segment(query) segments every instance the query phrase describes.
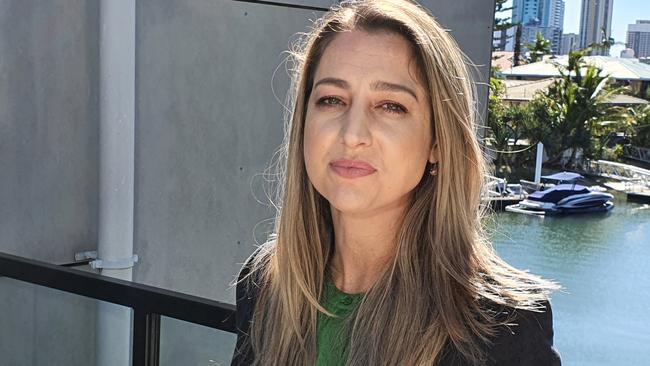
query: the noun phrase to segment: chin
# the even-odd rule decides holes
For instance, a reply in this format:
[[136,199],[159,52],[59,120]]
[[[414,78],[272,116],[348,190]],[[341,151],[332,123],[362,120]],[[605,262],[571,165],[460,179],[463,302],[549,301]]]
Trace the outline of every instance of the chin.
[[356,185],[346,182],[341,182],[324,179],[312,183],[313,188],[331,205],[331,208],[346,213],[361,213],[373,208],[377,200],[378,193],[377,187],[371,184]]
[[332,209],[335,209],[340,212],[349,214],[360,213],[367,211],[371,208],[372,200],[367,195],[363,195],[358,192],[339,192],[336,194],[323,195],[330,204]]
[[334,204],[330,201],[331,209],[335,210],[341,213],[348,214],[360,214],[368,211],[368,210],[367,206],[361,205],[356,205],[348,203],[340,204]]

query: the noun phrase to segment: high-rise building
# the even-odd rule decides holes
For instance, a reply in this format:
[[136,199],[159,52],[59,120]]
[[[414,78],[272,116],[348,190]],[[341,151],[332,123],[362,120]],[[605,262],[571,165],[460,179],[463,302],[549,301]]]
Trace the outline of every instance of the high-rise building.
[[540,9],[540,0],[513,0],[512,19],[513,23],[521,23],[522,25],[531,24],[536,24],[540,22],[541,15],[539,11]]
[[[603,36],[603,28],[607,37],[611,36],[611,29],[613,5],[613,0],[583,0],[582,3],[580,23],[580,47],[583,48],[595,43],[601,43]],[[609,55],[609,49],[596,49],[591,52],[592,55]]]
[[565,4],[564,0],[543,0],[540,7],[542,15],[541,20],[542,20],[542,24],[551,27],[555,27],[561,29],[563,28],[564,18]]
[[522,31],[521,44],[533,43],[537,32],[540,32],[547,39],[551,40],[551,48],[553,53],[559,53],[560,50],[565,6],[564,0],[513,0],[512,22],[522,24]]
[[650,57],[650,20],[637,20],[635,24],[629,24],[628,27],[626,41],[626,46],[634,51],[634,55],[639,58],[643,58]]
[[579,35],[575,33],[564,33],[562,36],[561,45],[559,54],[564,55],[568,54],[571,51],[579,48]]
[[516,25],[507,29],[499,30],[493,32],[493,50],[500,51],[514,51],[514,41],[516,30]]
[[634,58],[635,54],[633,49],[628,48],[623,50],[620,53],[620,58]]

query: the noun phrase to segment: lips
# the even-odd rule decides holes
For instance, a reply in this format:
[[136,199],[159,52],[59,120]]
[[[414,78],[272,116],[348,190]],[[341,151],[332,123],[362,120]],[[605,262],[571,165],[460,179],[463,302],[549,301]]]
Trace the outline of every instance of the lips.
[[370,175],[377,171],[373,166],[366,162],[358,160],[340,159],[330,163],[330,168],[338,175],[344,178],[350,178],[348,179],[358,178]]

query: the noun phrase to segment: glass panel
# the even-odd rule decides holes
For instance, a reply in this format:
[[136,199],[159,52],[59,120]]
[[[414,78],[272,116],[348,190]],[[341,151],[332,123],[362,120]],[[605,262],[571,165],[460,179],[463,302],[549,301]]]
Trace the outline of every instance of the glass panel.
[[236,341],[236,336],[235,334],[167,317],[161,316],[160,357],[160,366],[192,365],[207,366],[230,365],[232,355]]
[[98,364],[100,358],[109,361],[105,365],[130,365],[131,312],[130,308],[15,280],[0,276],[0,364],[16,366],[62,365],[71,366],[85,366]]

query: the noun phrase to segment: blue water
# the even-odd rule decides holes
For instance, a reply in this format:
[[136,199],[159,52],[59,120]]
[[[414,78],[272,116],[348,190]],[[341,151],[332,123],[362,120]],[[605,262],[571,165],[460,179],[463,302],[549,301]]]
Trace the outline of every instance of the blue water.
[[650,205],[627,203],[624,195],[616,195],[615,200],[616,207],[608,213],[543,218],[506,212],[496,214],[489,226],[496,250],[510,264],[559,282],[565,289],[561,292],[555,293],[551,300],[554,314],[555,344],[562,357],[563,365],[607,366],[634,365],[650,365]]

